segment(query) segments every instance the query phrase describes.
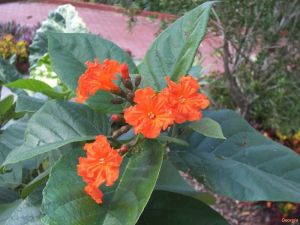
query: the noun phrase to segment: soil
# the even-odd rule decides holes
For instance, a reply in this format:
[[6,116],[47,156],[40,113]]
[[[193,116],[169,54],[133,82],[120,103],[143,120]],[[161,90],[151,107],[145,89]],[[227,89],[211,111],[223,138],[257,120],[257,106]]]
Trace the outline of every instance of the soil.
[[[214,208],[217,211],[227,220],[230,225],[300,225],[300,222],[289,223],[285,223],[281,222],[282,218],[298,218],[300,221],[300,204],[281,203],[261,202],[242,202],[226,197],[220,196],[216,194],[212,193],[216,199],[216,203],[210,207]],[[186,181],[192,185],[197,191],[205,192],[209,192],[205,187],[190,176],[186,174],[182,173],[182,175]],[[291,204],[294,209],[292,214],[284,216],[280,211],[280,207],[287,204]]]

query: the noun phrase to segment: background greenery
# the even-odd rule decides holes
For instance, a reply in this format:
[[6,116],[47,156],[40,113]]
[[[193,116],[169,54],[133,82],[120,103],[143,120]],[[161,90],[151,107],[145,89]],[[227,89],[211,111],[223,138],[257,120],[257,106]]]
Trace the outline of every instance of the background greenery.
[[[300,94],[300,80],[299,76],[300,66],[300,43],[300,1],[296,0],[290,1],[287,5],[285,0],[274,0],[264,1],[256,0],[245,1],[228,0],[217,3],[214,8],[213,21],[209,26],[224,38],[224,47],[215,50],[223,57],[225,76],[218,74],[206,77],[209,82],[209,90],[216,106],[220,106],[239,109],[242,115],[254,124],[259,124],[264,129],[275,129],[281,133],[292,136],[300,129],[300,104],[297,104]],[[185,1],[179,0],[156,0],[152,1],[146,0],[92,0],[92,2],[120,5],[133,13],[137,13],[142,10],[147,10],[163,12],[180,15],[206,1],[200,0],[189,0]]]

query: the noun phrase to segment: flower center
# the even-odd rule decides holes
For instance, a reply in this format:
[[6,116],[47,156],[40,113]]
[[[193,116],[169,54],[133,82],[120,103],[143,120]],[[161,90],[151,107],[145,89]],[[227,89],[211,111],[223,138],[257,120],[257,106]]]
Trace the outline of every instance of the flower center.
[[179,102],[182,103],[183,103],[187,100],[182,96],[179,97]]
[[105,159],[104,158],[100,158],[99,162],[100,164],[104,164],[105,163]]
[[155,118],[155,114],[152,112],[150,112],[149,111],[148,116],[150,119],[154,119]]

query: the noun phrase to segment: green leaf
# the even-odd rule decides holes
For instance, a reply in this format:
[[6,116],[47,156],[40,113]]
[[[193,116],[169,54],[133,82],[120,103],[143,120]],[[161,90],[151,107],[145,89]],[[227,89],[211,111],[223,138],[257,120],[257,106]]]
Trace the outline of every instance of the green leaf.
[[214,204],[215,200],[214,196],[206,192],[198,192],[182,178],[178,171],[168,159],[164,159],[164,160],[159,176],[155,189],[160,190],[172,192],[192,197],[206,203],[207,204]]
[[170,156],[172,161],[181,169],[188,169],[193,176],[205,184],[208,188],[221,195],[228,196],[243,201],[260,201],[262,200],[300,202],[300,156],[290,149],[263,136],[248,124],[241,116],[231,110],[208,111],[205,116],[216,120],[222,127],[226,140],[216,139],[209,138],[196,133],[190,135],[185,139],[191,144],[187,148],[176,146],[171,148]]
[[164,142],[171,143],[173,143],[184,146],[188,146],[189,144],[184,140],[178,138],[166,136],[167,135],[159,135],[161,136],[157,137],[157,140]]
[[0,117],[6,114],[8,111],[13,105],[14,101],[14,99],[13,95],[10,95],[8,96],[4,99],[0,101]]
[[43,225],[41,224],[41,220],[42,214],[41,216],[40,208],[42,197],[42,187],[39,187],[29,196],[24,200],[22,201],[19,200],[13,203],[7,204],[0,206],[0,225]]
[[36,177],[22,189],[21,196],[23,199],[25,198],[31,193],[39,186],[45,182],[48,178],[49,177],[50,169],[48,169],[44,171]]
[[30,52],[29,60],[32,67],[47,51],[48,47],[47,32],[76,33],[87,33],[88,31],[84,23],[73,6],[71,5],[62,5],[50,13],[47,20],[43,21],[40,28],[36,32],[36,34],[32,43],[29,48]]
[[95,135],[102,134],[108,134],[110,130],[106,116],[92,110],[86,106],[75,103],[63,101],[51,101],[46,103],[43,107],[32,116],[28,123],[28,126],[26,130],[25,143],[11,152],[7,157],[3,165],[15,163],[28,159],[29,159],[71,143],[94,139]]
[[[21,120],[10,126],[0,133],[0,165],[3,163],[7,156],[12,150],[13,149],[22,144],[23,144],[24,138],[25,129],[27,124],[27,120]],[[11,165],[8,169],[13,171],[0,175],[0,187],[14,188],[18,186],[21,183],[22,179],[22,165],[20,164],[14,164],[16,165]]]
[[46,101],[41,99],[25,95],[18,95],[18,98],[16,102],[16,107],[15,111],[18,112],[28,112],[32,113],[37,111],[44,105]]
[[47,216],[43,218],[43,222],[48,225],[60,224],[69,225],[85,224],[106,225],[110,224],[119,225],[132,225],[136,223],[150,197],[155,185],[163,159],[164,149],[157,141],[149,140],[145,140],[139,147],[140,152],[133,155],[128,159],[128,162],[123,161],[123,168],[118,183],[111,187],[101,187],[104,192],[104,204],[98,205],[83,191],[85,184],[77,174],[76,169],[76,165],[78,160],[78,156],[82,155],[83,150],[79,150],[73,151],[71,155],[62,158],[53,169],[46,187],[44,191],[43,211]]
[[[110,59],[114,59],[122,63],[127,63],[129,67],[130,73],[137,73],[137,70],[132,60],[129,55],[115,44],[98,36],[90,34],[71,34],[51,33],[48,34],[49,44],[49,52],[54,71],[57,73],[62,82],[75,92],[76,90],[79,77],[84,73],[87,68],[85,64],[88,61],[94,61],[95,57],[101,62],[108,58]],[[88,101],[88,104],[92,107],[96,106],[98,111],[99,110],[107,113],[111,106],[112,112],[118,112],[121,110],[120,106],[112,106],[110,101],[113,95],[101,92]]]
[[105,113],[110,113],[110,114],[114,113],[118,113],[122,112],[125,106],[123,105],[125,104],[113,104],[112,105],[111,100],[115,97],[109,93],[102,91],[98,91],[95,95],[90,97],[87,101],[88,105],[92,108],[98,111]]
[[9,63],[9,62],[4,59],[0,57],[0,83],[4,83],[11,82],[13,81],[21,78],[21,74],[18,73],[14,66]]
[[114,59],[122,63],[127,63],[129,67],[130,73],[136,73],[137,70],[132,60],[127,53],[120,48],[116,45],[111,42],[96,35],[90,34],[75,34],[67,33],[69,34],[57,33],[48,33],[49,45],[49,52],[52,63],[54,70],[58,75],[63,83],[73,90],[76,90],[79,77],[85,72],[86,68],[85,63],[88,61],[92,61],[96,58],[101,62],[108,58],[110,59]]
[[205,34],[210,11],[213,2],[209,1],[199,6],[186,14],[171,25],[163,32],[159,36],[153,43],[146,54],[145,58],[139,66],[139,70],[143,77],[143,80],[147,80],[148,85],[158,90],[162,89],[166,84],[164,76],[170,75],[172,79],[176,81],[181,76],[186,75],[191,68],[199,45]]
[[185,225],[189,224],[210,225],[229,225],[227,221],[219,214],[207,205],[193,198],[182,195],[175,193],[163,191],[155,191],[152,195],[150,200],[141,217],[137,224],[138,225],[152,225],[156,224],[167,225]]
[[213,138],[226,139],[223,134],[221,126],[217,122],[210,118],[204,118],[199,121],[193,122],[189,124],[190,129],[191,128],[198,133],[203,135],[209,137]]
[[[0,204],[5,203],[9,203],[16,200],[20,198],[19,194],[16,191],[6,188],[0,186]],[[1,209],[0,211],[1,213]]]
[[5,225],[5,223],[16,209],[22,201],[23,200],[18,200],[11,203],[1,204],[0,205],[0,225]]
[[41,93],[51,98],[56,99],[64,99],[65,97],[68,93],[61,93],[57,92],[54,88],[51,87],[47,84],[39,80],[31,79],[21,79],[4,85],[7,87],[12,88],[18,88]]

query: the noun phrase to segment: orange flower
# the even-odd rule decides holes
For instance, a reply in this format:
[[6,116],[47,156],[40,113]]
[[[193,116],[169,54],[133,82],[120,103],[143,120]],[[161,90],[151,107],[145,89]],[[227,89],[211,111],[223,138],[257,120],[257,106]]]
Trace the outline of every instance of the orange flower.
[[97,191],[99,186],[104,183],[106,183],[106,186],[112,186],[119,176],[119,169],[122,161],[122,157],[120,155],[116,150],[111,147],[106,137],[102,135],[96,137],[95,142],[85,144],[84,149],[87,154],[87,158],[81,157],[79,159],[79,163],[77,166],[78,175],[82,177],[84,181],[88,183],[85,190],[96,202],[99,202],[102,196],[101,192]]
[[87,69],[84,74],[81,75],[78,81],[77,96],[76,101],[82,103],[87,100],[89,96],[93,95],[99,90],[107,91],[108,92],[115,91],[119,91],[119,87],[112,81],[118,80],[116,74],[122,74],[122,66],[124,67],[125,64],[121,65],[118,61],[108,59],[104,60],[103,64],[99,64],[98,60],[96,58],[94,62],[86,62]]
[[201,111],[209,106],[209,101],[207,97],[203,94],[199,93],[200,87],[196,79],[191,76],[187,76],[185,77],[181,77],[178,84],[170,80],[170,78],[166,76],[168,87],[163,90],[162,93],[168,100],[168,104],[172,111],[175,118],[175,123],[183,123],[186,121],[193,121],[201,119],[202,115]]
[[173,117],[171,112],[166,106],[166,99],[160,94],[156,94],[152,88],[148,87],[146,88],[137,90],[135,93],[134,102],[137,104],[124,110],[124,117],[127,123],[133,126],[135,133],[139,133],[143,134],[147,138],[154,138],[158,136],[162,130],[166,129],[169,125],[173,124]]
[[84,188],[86,189],[84,189],[87,194],[91,196],[94,201],[99,204],[102,203],[103,192],[98,188],[91,184],[89,184]]

